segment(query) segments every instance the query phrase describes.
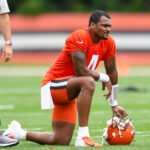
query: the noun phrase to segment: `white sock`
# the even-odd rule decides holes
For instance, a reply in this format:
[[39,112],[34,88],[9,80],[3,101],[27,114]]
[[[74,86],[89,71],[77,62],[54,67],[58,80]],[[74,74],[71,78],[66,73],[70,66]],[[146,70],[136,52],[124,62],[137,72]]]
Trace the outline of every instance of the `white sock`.
[[26,140],[26,136],[27,132],[28,131],[22,130],[19,135],[19,140]]
[[79,127],[78,132],[78,137],[82,137],[87,136],[89,137],[89,133],[88,126],[84,127]]

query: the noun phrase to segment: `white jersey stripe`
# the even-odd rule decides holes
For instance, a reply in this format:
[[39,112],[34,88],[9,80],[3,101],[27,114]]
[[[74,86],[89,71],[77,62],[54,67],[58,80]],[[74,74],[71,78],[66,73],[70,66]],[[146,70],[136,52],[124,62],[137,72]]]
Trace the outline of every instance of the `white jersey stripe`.
[[51,86],[56,87],[68,85],[67,84],[68,81],[63,81],[65,82],[61,82],[57,83],[51,82]]

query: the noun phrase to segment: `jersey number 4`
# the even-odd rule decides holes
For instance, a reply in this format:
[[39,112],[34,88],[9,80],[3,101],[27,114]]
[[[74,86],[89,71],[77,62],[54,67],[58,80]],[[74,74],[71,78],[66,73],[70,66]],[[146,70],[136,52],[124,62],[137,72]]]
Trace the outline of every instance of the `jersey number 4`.
[[92,70],[93,72],[95,70],[99,56],[100,55],[93,55],[91,60],[88,66],[88,68]]

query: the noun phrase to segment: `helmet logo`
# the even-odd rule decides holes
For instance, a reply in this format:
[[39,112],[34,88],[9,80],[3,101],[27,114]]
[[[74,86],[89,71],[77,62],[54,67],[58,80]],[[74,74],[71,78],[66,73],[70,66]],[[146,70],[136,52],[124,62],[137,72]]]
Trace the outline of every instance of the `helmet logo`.
[[116,136],[116,133],[114,132],[113,131],[112,135],[115,139]]

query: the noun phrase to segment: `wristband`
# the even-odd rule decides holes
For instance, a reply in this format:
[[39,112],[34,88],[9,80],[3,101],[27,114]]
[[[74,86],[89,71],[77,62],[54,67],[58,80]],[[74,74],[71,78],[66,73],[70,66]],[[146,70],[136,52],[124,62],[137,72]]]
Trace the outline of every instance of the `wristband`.
[[108,82],[110,80],[108,75],[103,73],[98,72],[99,74],[99,79],[96,81],[103,82]]
[[112,92],[109,98],[110,105],[112,108],[118,105],[117,102],[117,96],[118,84],[114,85],[112,85]]
[[12,45],[12,41],[5,41],[5,45]]

